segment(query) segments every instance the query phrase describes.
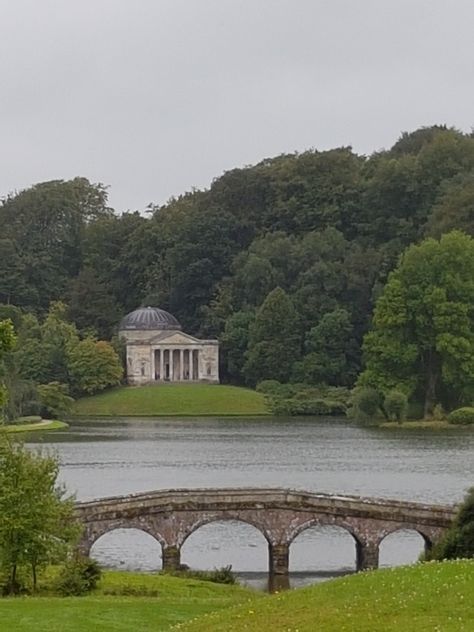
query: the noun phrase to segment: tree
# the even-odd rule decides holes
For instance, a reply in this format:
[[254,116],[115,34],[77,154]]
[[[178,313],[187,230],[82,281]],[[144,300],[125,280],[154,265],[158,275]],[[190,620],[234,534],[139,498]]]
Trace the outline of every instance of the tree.
[[230,316],[226,322],[225,329],[220,341],[221,343],[221,353],[225,363],[225,371],[230,379],[238,382],[242,380],[242,373],[245,360],[245,353],[248,347],[250,329],[255,319],[255,314],[250,311],[239,311]]
[[427,558],[439,560],[446,559],[469,558],[474,558],[474,488],[470,488],[460,508],[452,526],[442,540],[428,553]]
[[76,325],[79,330],[88,330],[93,329],[100,339],[108,339],[119,320],[119,310],[106,285],[100,279],[92,268],[88,267],[82,269],[78,276],[70,284],[70,298],[67,312],[69,317]]
[[474,251],[474,240],[461,232],[454,231],[441,237],[440,241],[429,239],[408,248],[395,271],[391,274],[375,308],[372,330],[364,338],[366,368],[359,380],[359,385],[373,386],[384,393],[394,388],[409,394],[420,395],[424,403],[424,416],[430,416],[437,402],[451,408],[453,404],[470,401],[474,394]]
[[[69,181],[56,180],[37,184],[30,188],[8,197],[0,203],[0,224],[2,228],[2,246],[0,252],[6,248],[10,251],[8,274],[0,285],[0,299],[35,310],[45,311],[51,301],[63,297],[68,280],[78,274],[82,263],[82,253],[85,227],[90,222],[110,214],[110,210],[107,206],[107,191],[101,184],[94,185],[84,178],[75,178]],[[12,284],[15,279],[21,280],[18,284]]]
[[355,362],[357,355],[357,348],[349,313],[341,307],[324,315],[316,326],[309,331],[306,337],[306,348],[308,353],[303,359],[300,370],[302,370],[301,381],[316,383],[324,383],[337,386],[351,386],[357,374],[357,366]]
[[0,323],[0,411],[2,411],[7,400],[8,394],[2,379],[4,371],[4,356],[13,349],[16,340],[12,322],[9,320],[2,320]]
[[103,341],[96,341],[91,338],[86,338],[69,349],[68,356],[68,368],[70,375],[73,394],[92,394],[100,391],[108,387],[118,385],[122,377],[123,371],[120,359],[110,343]]
[[7,435],[0,435],[0,565],[6,579],[4,590],[5,594],[17,593],[21,588],[22,575],[27,569],[31,572],[33,587],[36,587],[37,571],[43,565],[64,559],[79,535],[80,531],[73,515],[73,498],[66,498],[64,489],[56,485],[59,466],[57,459],[27,449],[20,443],[11,441]]
[[250,332],[249,348],[245,354],[246,359],[243,371],[248,382],[254,384],[265,379],[273,379],[283,382],[287,382],[291,374],[294,362],[300,357],[300,341],[298,316],[291,300],[284,290],[279,287],[270,292],[256,314],[255,320],[251,327]]

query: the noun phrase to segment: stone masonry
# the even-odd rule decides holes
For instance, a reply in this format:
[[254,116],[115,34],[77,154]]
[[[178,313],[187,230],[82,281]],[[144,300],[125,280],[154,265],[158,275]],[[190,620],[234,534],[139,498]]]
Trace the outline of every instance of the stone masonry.
[[288,575],[290,545],[299,533],[313,526],[335,525],[346,529],[355,539],[357,570],[377,568],[380,542],[389,534],[402,529],[414,530],[422,536],[427,550],[440,538],[451,524],[457,509],[453,506],[442,506],[383,499],[332,495],[282,489],[224,489],[188,489],[166,490],[100,499],[76,504],[76,514],[85,526],[80,549],[87,554],[95,541],[105,533],[118,528],[136,528],[150,534],[161,544],[163,568],[169,570],[178,568],[180,564],[180,550],[187,538],[200,527],[214,521],[235,520],[250,524],[259,530],[268,542],[269,558],[269,571],[271,575]]

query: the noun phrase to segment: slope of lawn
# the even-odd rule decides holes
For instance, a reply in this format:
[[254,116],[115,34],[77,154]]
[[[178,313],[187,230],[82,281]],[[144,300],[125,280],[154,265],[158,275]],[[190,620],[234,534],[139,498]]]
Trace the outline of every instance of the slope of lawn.
[[98,395],[81,399],[74,403],[72,415],[91,416],[146,416],[175,415],[179,416],[194,415],[209,415],[214,416],[237,415],[261,415],[268,414],[265,398],[262,394],[252,390],[233,386],[223,385],[189,384],[167,384],[165,385],[117,388]]
[[197,620],[175,626],[171,629],[189,632],[237,632],[245,630],[249,632],[316,632],[423,632],[471,632],[474,628],[474,561],[449,562],[420,564],[408,567],[362,573],[351,577],[335,580],[319,585],[275,595],[222,612],[206,615]]
[[2,426],[2,429],[9,433],[27,432],[31,432],[53,430],[67,428],[69,425],[61,421],[55,420],[41,420],[30,423],[12,424]]
[[0,598],[0,630],[15,632],[114,632],[156,632],[169,629],[170,626],[201,615],[237,604],[249,603],[261,598],[258,594],[238,586],[230,586],[163,575],[150,575],[114,572],[106,572],[99,588],[92,596],[78,597],[36,597]]

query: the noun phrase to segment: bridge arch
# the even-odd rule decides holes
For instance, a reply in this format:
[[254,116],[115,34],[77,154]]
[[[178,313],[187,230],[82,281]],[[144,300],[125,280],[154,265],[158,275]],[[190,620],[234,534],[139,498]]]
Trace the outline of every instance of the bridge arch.
[[408,532],[417,533],[422,539],[425,545],[426,549],[430,549],[433,545],[437,534],[435,536],[430,530],[430,529],[423,526],[406,523],[399,523],[390,528],[386,528],[379,534],[378,545],[380,547],[384,540],[390,536],[399,532]]
[[113,521],[108,521],[104,524],[87,524],[80,543],[80,547],[83,552],[89,554],[94,544],[103,536],[114,531],[124,529],[132,529],[143,532],[153,537],[159,544],[162,548],[166,546],[166,542],[162,535],[154,528],[143,521],[126,519],[121,519]]
[[247,516],[243,516],[238,513],[234,514],[226,514],[216,513],[211,515],[206,515],[201,517],[189,524],[185,531],[180,538],[178,544],[180,548],[182,547],[188,538],[200,528],[208,524],[219,522],[239,522],[253,527],[258,530],[260,534],[264,537],[269,545],[271,542],[271,537],[264,524],[257,520],[251,518]]
[[293,528],[288,534],[287,543],[292,544],[296,537],[305,531],[314,527],[338,527],[343,529],[351,535],[355,542],[356,546],[361,544],[362,539],[353,525],[352,525],[342,518],[327,516],[314,516],[298,525]]
[[180,548],[182,562],[189,564],[192,568],[207,569],[217,568],[231,564],[235,571],[256,572],[267,572],[269,565],[269,542],[262,529],[251,521],[240,518],[216,516],[212,519],[203,519],[193,524],[193,528],[186,536]]
[[357,570],[358,564],[358,551],[360,547],[359,541],[352,531],[346,527],[332,523],[321,524],[318,520],[312,525],[306,525],[292,540],[289,549],[289,572],[299,572],[308,571],[321,573],[330,572],[348,572]]
[[383,534],[378,543],[379,555],[379,566],[395,566],[415,563],[423,552],[430,550],[433,545],[431,537],[421,530],[413,526],[405,526],[401,525]]

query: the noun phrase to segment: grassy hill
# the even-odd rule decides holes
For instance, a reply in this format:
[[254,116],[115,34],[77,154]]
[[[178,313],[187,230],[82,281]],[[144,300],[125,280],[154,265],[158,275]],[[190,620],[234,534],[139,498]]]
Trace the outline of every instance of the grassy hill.
[[474,613],[474,561],[431,563],[401,568],[368,572],[310,587],[273,595],[267,595],[239,587],[160,575],[117,572],[106,572],[97,590],[91,596],[62,598],[45,596],[0,599],[0,630],[48,632],[124,632],[135,630],[142,632],[177,630],[181,632],[312,632],[316,631],[327,632],[469,632],[473,629]]
[[263,415],[269,412],[263,395],[252,390],[228,385],[186,384],[166,384],[137,387],[123,387],[111,390],[102,394],[81,399],[75,402],[72,413],[76,415],[89,416],[195,416],[205,415],[212,416],[239,415]]
[[29,597],[0,599],[0,630],[15,632],[99,632],[154,632],[169,630],[170,626],[209,612],[258,599],[259,595],[239,586],[230,586],[168,576],[113,572],[106,572],[98,590],[92,596],[76,597]]
[[422,564],[408,567],[369,572],[307,588],[271,596],[259,601],[211,615],[180,625],[179,630],[183,632],[263,632],[268,631],[314,632],[319,630],[323,632],[422,632],[426,631],[453,632],[468,632],[474,629],[474,561],[458,561],[452,562]]

